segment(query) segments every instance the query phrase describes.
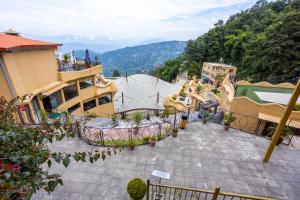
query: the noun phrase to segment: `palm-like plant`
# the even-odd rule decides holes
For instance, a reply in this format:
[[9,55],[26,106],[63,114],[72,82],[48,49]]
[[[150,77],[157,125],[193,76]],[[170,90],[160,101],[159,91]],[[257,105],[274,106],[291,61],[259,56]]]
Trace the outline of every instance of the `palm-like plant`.
[[[293,131],[292,130],[290,127],[286,126],[285,126],[282,131],[281,135],[277,143],[277,145],[281,143],[282,143],[282,141],[290,135],[291,135]],[[276,125],[271,125],[273,126],[268,127],[267,132],[268,132],[268,136],[271,137],[273,136],[275,132],[277,127]]]

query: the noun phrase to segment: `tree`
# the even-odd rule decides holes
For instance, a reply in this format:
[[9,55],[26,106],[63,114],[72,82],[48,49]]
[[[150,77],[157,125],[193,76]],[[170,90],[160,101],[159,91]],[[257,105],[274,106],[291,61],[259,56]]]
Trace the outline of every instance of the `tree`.
[[[19,125],[13,120],[17,110],[15,105],[22,99],[16,99],[8,102],[4,97],[0,97],[0,199],[21,199],[32,192],[43,189],[49,192],[53,192],[58,184],[63,185],[63,182],[59,174],[52,174],[40,165],[47,164],[48,168],[51,168],[53,162],[59,163],[67,167],[72,159],[78,162],[80,161],[84,162],[87,160],[92,163],[101,158],[103,160],[112,153],[116,153],[116,149],[109,149],[101,151],[87,152],[77,152],[73,153],[61,152],[53,152],[48,148],[47,144],[57,141],[61,141],[65,137],[75,137],[75,124],[66,112],[66,119],[64,124],[59,121],[56,121],[52,124],[48,124],[48,120],[45,114],[42,114],[43,122],[39,125],[30,126],[30,125],[25,126]],[[79,121],[76,126],[80,126]]]
[[121,76],[120,72],[116,69],[114,69],[112,75],[112,77],[120,77]]
[[90,58],[89,51],[87,48],[85,51],[85,63],[88,67],[91,63],[91,59]]
[[[278,0],[273,2],[269,2],[265,0],[259,0],[250,8],[241,12],[231,16],[225,23],[220,20],[206,33],[194,40],[188,41],[184,53],[174,60],[179,62],[188,61],[190,64],[194,62],[199,64],[200,69],[204,62],[219,62],[222,57],[226,63],[238,66],[238,78],[247,79],[251,79],[255,81],[262,81],[264,80],[275,83],[279,83],[285,81],[295,83],[300,75],[300,48],[299,44],[300,26],[299,22],[300,20],[300,0]],[[164,80],[171,81],[176,77],[170,75],[181,68],[187,71],[189,76],[198,76],[198,72],[193,64],[190,68],[174,64],[170,66],[171,61],[166,61],[162,67],[153,72]]]
[[63,56],[64,62],[67,63],[69,58],[68,54],[66,52]]

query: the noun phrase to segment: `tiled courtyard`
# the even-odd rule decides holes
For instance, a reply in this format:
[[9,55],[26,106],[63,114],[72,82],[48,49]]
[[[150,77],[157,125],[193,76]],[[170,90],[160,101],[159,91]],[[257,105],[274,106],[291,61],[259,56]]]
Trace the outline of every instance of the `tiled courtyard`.
[[[266,164],[261,161],[269,141],[265,139],[258,137],[232,129],[228,132],[223,131],[222,126],[210,123],[204,125],[198,122],[189,124],[187,129],[179,132],[179,136],[176,138],[169,137],[162,141],[158,142],[154,148],[147,146],[138,146],[133,152],[126,149],[116,155],[111,156],[103,162],[99,161],[95,164],[72,162],[68,168],[61,166],[54,166],[52,170],[63,175],[64,186],[59,186],[55,192],[50,195],[44,192],[40,192],[34,195],[32,199],[57,199],[80,200],[78,199],[116,200],[129,199],[128,195],[126,191],[127,183],[132,177],[140,177],[146,180],[149,178],[153,181],[159,181],[151,176],[152,169],[171,172],[171,180],[163,183],[194,188],[209,189],[213,190],[216,185],[220,186],[222,191],[241,193],[273,197],[277,199],[283,199],[296,200],[300,199],[300,151],[284,145],[277,147],[269,163]],[[58,151],[85,151],[94,149],[97,147],[91,147],[76,139],[56,143],[52,148]]]

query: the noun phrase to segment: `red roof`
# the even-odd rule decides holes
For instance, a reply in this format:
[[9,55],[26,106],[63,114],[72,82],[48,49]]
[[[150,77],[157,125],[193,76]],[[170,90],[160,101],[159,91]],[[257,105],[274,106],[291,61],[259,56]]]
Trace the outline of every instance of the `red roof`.
[[20,50],[29,48],[34,47],[55,47],[60,46],[63,44],[59,44],[46,42],[25,38],[21,36],[8,35],[6,34],[0,33],[0,51],[7,51]]

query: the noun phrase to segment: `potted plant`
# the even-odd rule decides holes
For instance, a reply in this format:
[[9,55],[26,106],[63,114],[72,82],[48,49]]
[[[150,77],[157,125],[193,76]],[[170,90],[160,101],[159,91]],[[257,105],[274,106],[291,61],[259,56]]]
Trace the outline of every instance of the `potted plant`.
[[178,128],[176,127],[177,128],[173,128],[172,131],[172,137],[177,137],[178,133]]
[[144,136],[143,139],[143,144],[148,144],[149,142],[150,136]]
[[147,186],[145,182],[142,179],[138,178],[133,178],[135,179],[130,180],[127,186],[127,191],[129,195],[132,200],[142,200],[144,197],[147,191]]
[[230,113],[231,114],[226,114],[224,117],[224,130],[227,131],[229,130],[230,124],[236,120],[236,117],[234,116]]
[[205,124],[206,124],[207,121],[209,116],[209,112],[207,110],[205,111],[204,111],[202,120],[204,125]]
[[171,99],[175,101],[177,98],[177,97],[174,93],[171,97]]
[[188,115],[185,113],[184,112],[181,116],[181,117],[180,121],[179,126],[181,129],[185,129],[188,122]]
[[[285,126],[282,131],[281,136],[278,141],[276,145],[278,145],[282,143],[285,137],[287,137],[292,134],[292,129],[287,126]],[[268,136],[270,137],[274,137],[273,136],[276,130],[277,126],[276,125],[272,125],[274,126],[270,126],[267,130],[268,132]]]
[[138,134],[139,130],[139,127],[143,118],[143,116],[141,112],[135,112],[133,116],[134,121],[136,125],[134,128],[134,134]]
[[154,147],[156,143],[156,138],[153,136],[152,135],[149,139],[149,142],[150,146]]
[[203,88],[203,86],[201,85],[197,85],[195,89],[198,95],[200,92]]
[[146,119],[149,120],[150,120],[150,115],[147,111]]
[[111,118],[113,125],[113,126],[117,126],[118,125],[117,116],[116,114],[112,114]]

